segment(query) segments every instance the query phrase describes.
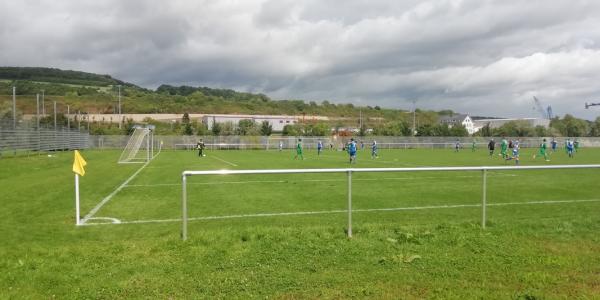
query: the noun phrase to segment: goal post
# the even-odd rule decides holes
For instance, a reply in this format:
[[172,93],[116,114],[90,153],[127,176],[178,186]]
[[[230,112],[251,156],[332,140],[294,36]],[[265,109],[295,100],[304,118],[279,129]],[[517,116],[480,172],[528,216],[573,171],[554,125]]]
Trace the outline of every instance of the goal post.
[[155,157],[158,153],[155,154],[155,147],[160,151],[160,146],[157,147],[155,141],[154,142],[153,126],[147,126],[145,127],[136,125],[133,132],[129,138],[125,147],[119,158],[118,163],[144,163],[148,162]]

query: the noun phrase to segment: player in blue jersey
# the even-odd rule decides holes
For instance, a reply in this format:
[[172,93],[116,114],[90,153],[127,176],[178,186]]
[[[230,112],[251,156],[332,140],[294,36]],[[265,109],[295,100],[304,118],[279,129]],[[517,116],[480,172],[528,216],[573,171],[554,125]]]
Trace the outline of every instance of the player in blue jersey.
[[566,146],[566,150],[569,157],[572,158],[574,157],[574,142],[569,139],[567,139]]
[[557,144],[558,144],[554,138],[553,138],[551,142],[551,146],[552,152],[555,152],[557,148]]
[[350,158],[350,163],[356,163],[356,159],[357,145],[353,138],[352,137],[346,148]]
[[378,152],[377,142],[374,140],[371,146],[371,155],[372,159],[374,158],[378,158],[378,155],[377,150]]
[[515,140],[517,141],[514,141],[512,151],[512,156],[507,157],[506,160],[515,160],[515,164],[518,165],[519,165],[519,148],[520,150],[519,144],[519,140]]
[[317,151],[319,156],[321,153],[323,148],[323,144],[321,140],[318,140],[317,147]]

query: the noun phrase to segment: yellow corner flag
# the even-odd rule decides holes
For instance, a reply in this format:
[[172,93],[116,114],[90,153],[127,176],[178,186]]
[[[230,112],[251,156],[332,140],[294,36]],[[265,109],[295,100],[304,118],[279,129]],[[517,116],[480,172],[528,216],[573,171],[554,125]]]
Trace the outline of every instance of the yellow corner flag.
[[76,151],[75,149],[74,154],[73,172],[79,174],[77,175],[84,176],[85,174],[85,172],[84,167],[85,167],[87,163],[86,162],[77,149]]

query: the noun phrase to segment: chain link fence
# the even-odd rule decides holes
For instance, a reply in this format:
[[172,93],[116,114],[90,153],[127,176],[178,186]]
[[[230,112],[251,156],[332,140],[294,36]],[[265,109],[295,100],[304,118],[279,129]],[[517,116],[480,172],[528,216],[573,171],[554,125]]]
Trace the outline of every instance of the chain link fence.
[[41,128],[37,129],[33,128],[22,127],[13,129],[0,128],[0,157],[4,156],[37,153],[53,151],[59,151],[79,149],[86,149],[90,147],[90,137],[89,133],[71,129],[63,128],[55,129]]
[[[295,148],[299,138],[305,149],[312,149],[317,147],[317,142],[321,140],[325,148],[342,149],[343,145],[349,141],[351,137],[337,137],[325,136],[321,137],[255,136],[155,136],[155,141],[162,141],[162,149],[194,149],[197,142],[202,139],[208,149],[262,149],[267,150],[278,149],[280,145],[284,149]],[[453,148],[458,140],[464,147],[471,147],[473,140],[478,148],[486,148],[489,140],[493,139],[499,145],[502,137],[402,137],[380,136],[366,136],[364,137],[354,137],[360,146],[369,147],[372,142],[377,141],[379,149],[400,149],[429,148],[436,149]],[[129,136],[90,136],[90,147],[100,149],[123,149],[128,141]],[[538,148],[544,137],[507,137],[508,140],[519,140],[521,148]],[[570,139],[579,141],[580,147],[600,147],[600,137],[575,137]],[[559,145],[563,146],[567,138],[555,138]],[[552,137],[545,137],[549,147]]]

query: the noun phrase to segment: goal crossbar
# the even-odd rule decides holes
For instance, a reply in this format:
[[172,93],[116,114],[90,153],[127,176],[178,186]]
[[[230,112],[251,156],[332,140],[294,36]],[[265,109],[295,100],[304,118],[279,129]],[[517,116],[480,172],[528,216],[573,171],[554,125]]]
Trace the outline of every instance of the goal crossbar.
[[187,170],[182,172],[182,225],[181,236],[183,240],[187,240],[187,226],[188,222],[187,201],[187,177],[201,175],[226,175],[271,174],[289,174],[332,173],[346,173],[348,182],[348,224],[347,233],[348,237],[352,237],[352,173],[404,172],[444,171],[482,171],[482,214],[481,225],[485,230],[486,224],[487,171],[509,170],[514,171],[529,170],[568,169],[589,169],[600,168],[600,164],[589,164],[587,165],[563,165],[541,166],[482,166],[460,167],[423,167],[401,168],[342,168],[320,169],[279,169],[257,170],[223,170],[201,171]]

